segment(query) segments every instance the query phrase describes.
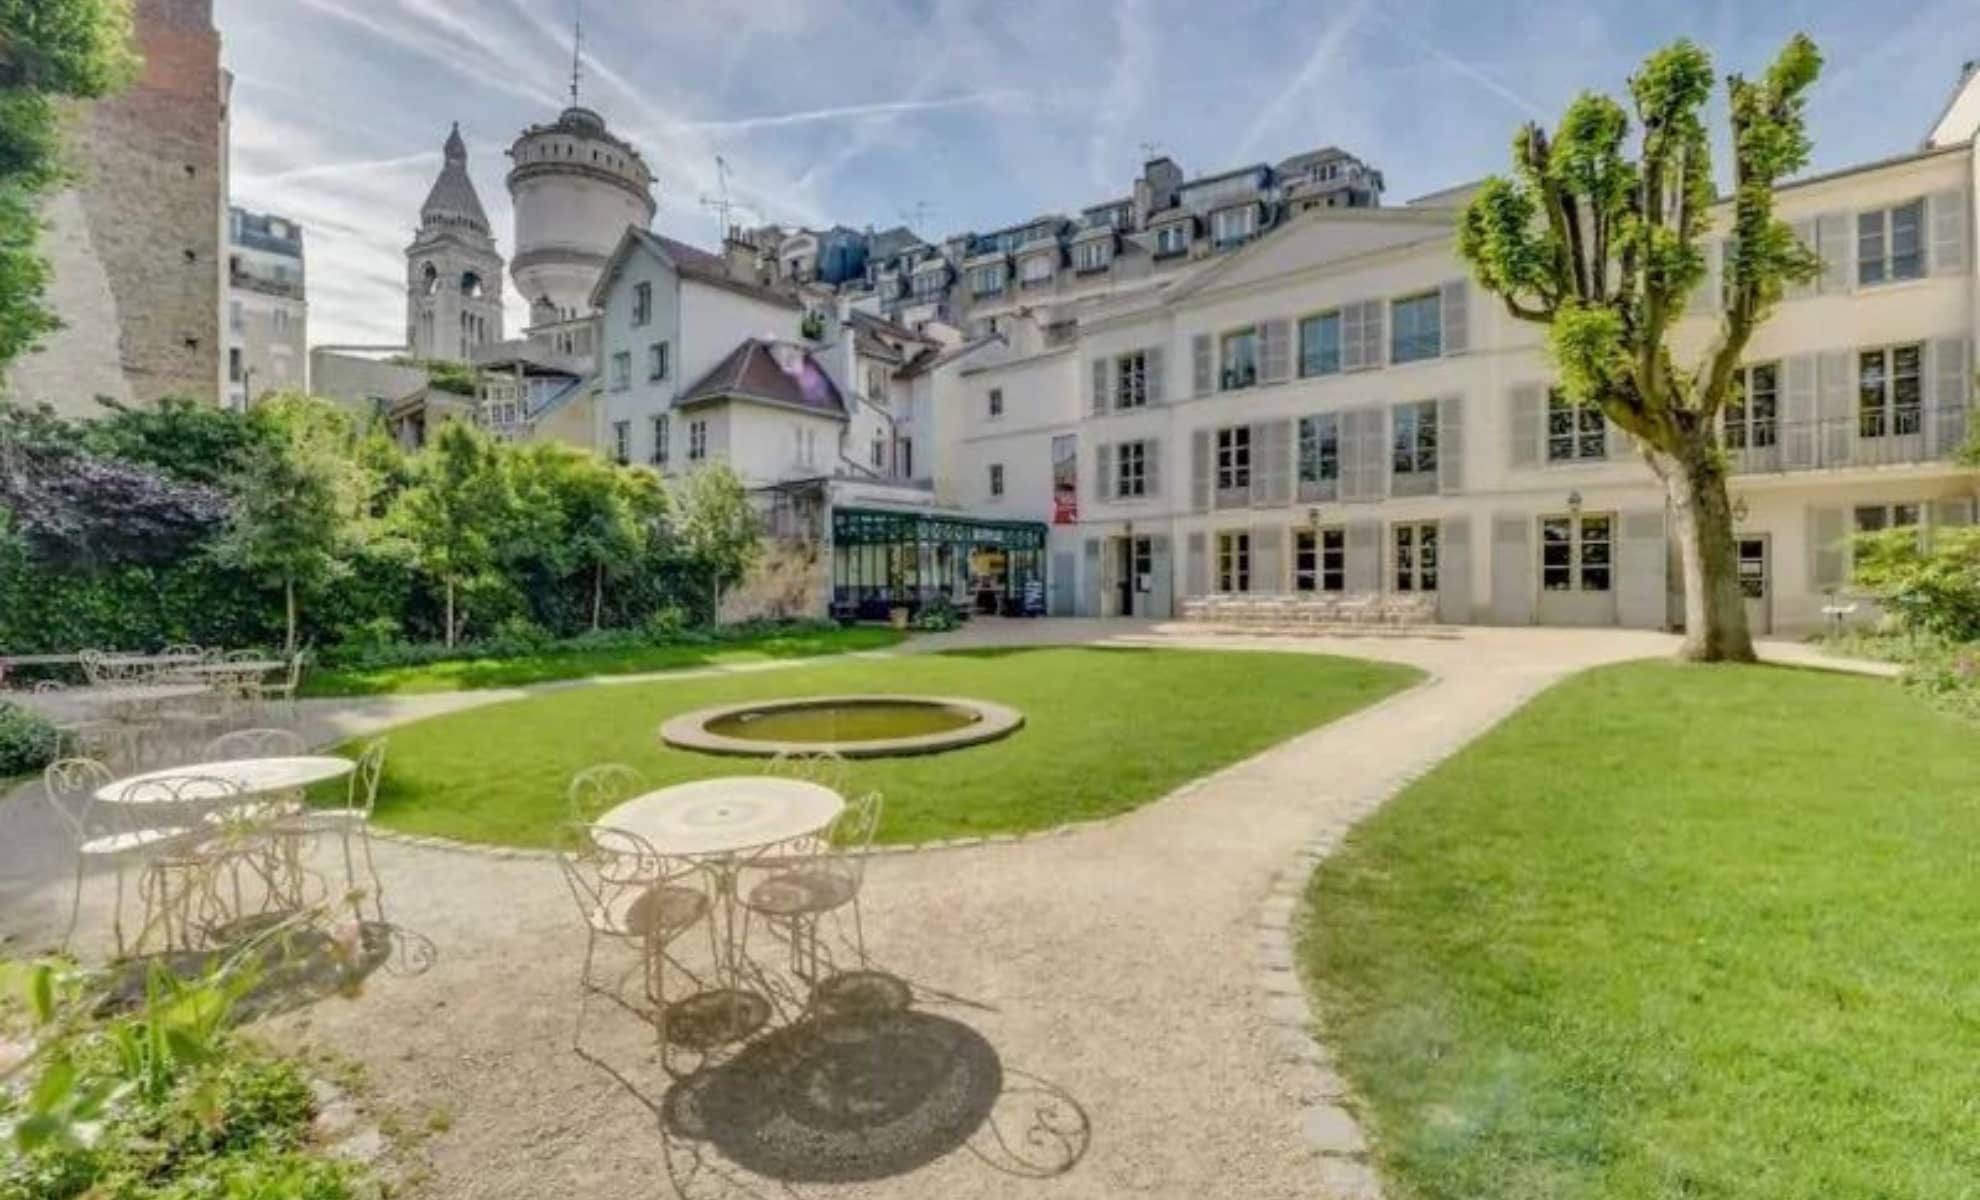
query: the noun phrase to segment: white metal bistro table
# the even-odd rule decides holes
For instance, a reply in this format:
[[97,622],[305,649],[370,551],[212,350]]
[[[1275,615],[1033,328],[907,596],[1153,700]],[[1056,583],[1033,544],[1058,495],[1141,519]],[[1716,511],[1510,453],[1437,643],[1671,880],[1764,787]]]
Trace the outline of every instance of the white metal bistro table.
[[[211,799],[237,801],[240,797],[299,790],[315,784],[348,776],[356,769],[354,760],[333,756],[290,756],[197,763],[155,770],[113,781],[96,791],[96,798],[105,802],[126,803],[126,794],[137,785],[187,777],[216,780],[232,787],[232,792],[214,788]],[[197,794],[184,794],[179,799],[201,799]],[[140,804],[149,802],[140,797],[130,802]]]
[[[718,893],[717,904],[723,951],[717,970],[728,978],[728,990],[702,997],[716,1007],[728,1005],[738,1014],[749,1011],[748,996],[739,989],[744,970],[761,980],[768,977],[748,959],[740,934],[738,874],[753,861],[784,845],[823,833],[842,812],[846,802],[836,791],[815,783],[771,776],[745,776],[703,780],[667,787],[632,798],[598,817],[595,824],[637,835],[661,854],[703,861],[712,872]],[[739,1030],[749,1022],[736,1015],[731,1026]]]
[[156,684],[124,684],[72,689],[52,692],[24,693],[11,697],[38,711],[71,713],[102,708],[121,709],[145,706],[204,694],[211,689],[204,683]]
[[165,668],[169,674],[180,676],[217,677],[260,675],[283,669],[288,665],[283,660],[268,659],[186,662],[182,664],[166,663]]

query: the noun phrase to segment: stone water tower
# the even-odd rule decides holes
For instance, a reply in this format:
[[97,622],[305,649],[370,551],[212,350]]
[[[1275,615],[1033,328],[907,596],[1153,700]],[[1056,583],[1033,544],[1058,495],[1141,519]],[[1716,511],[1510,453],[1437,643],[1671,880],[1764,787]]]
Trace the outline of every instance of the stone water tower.
[[515,231],[511,262],[512,277],[530,308],[532,326],[588,315],[590,295],[608,258],[630,225],[647,229],[656,213],[652,174],[636,149],[609,131],[603,118],[592,110],[575,105],[563,111],[555,123],[529,127],[508,151],[513,163],[506,182],[514,205]]

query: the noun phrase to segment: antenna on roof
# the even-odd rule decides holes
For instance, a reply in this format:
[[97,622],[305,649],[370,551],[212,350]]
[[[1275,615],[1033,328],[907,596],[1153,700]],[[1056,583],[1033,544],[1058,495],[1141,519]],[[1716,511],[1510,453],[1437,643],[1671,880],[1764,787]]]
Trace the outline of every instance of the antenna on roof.
[[570,92],[572,107],[578,107],[581,78],[582,30],[582,0],[574,0],[574,27],[572,72]]
[[1161,144],[1153,141],[1144,141],[1139,143],[1139,148],[1143,157],[1144,162],[1155,160],[1159,156],[1162,148]]
[[910,209],[900,210],[899,215],[909,222],[910,226],[917,237],[925,237],[925,224],[928,216],[935,207],[925,200],[916,200]]
[[735,231],[732,214],[737,210],[756,211],[748,205],[730,199],[728,188],[729,169],[723,156],[717,154],[715,158],[718,181],[718,193],[716,197],[702,196],[698,200],[702,207],[717,214],[722,227],[722,235],[725,240]]

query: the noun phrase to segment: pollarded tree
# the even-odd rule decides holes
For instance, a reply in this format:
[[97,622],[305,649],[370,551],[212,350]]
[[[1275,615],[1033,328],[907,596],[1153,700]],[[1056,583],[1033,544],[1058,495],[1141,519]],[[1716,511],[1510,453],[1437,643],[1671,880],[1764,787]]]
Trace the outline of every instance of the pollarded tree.
[[479,582],[494,570],[498,557],[496,535],[510,520],[515,499],[499,446],[464,420],[444,422],[427,448],[414,462],[414,483],[397,498],[391,522],[410,545],[420,566],[441,585],[444,598],[445,644],[453,647],[466,620],[457,603],[461,589]]
[[1811,40],[1797,34],[1759,80],[1728,77],[1733,177],[1721,317],[1697,362],[1679,364],[1672,337],[1692,292],[1707,276],[1703,243],[1714,198],[1709,139],[1702,113],[1714,83],[1710,59],[1697,45],[1683,40],[1651,56],[1628,84],[1637,132],[1632,142],[1631,114],[1612,98],[1586,93],[1571,103],[1552,138],[1534,123],[1521,128],[1512,146],[1516,177],[1487,179],[1462,216],[1458,246],[1482,287],[1499,296],[1513,318],[1542,324],[1567,398],[1596,407],[1631,436],[1665,486],[1682,560],[1686,614],[1684,657],[1701,661],[1751,660],[1753,651],[1737,576],[1726,458],[1718,440],[1718,417],[1733,394],[1743,350],[1789,284],[1813,277],[1820,263],[1775,214],[1775,185],[1808,162],[1803,96],[1818,74],[1821,57]]
[[675,486],[672,529],[678,548],[691,569],[707,580],[711,605],[711,621],[719,624],[722,589],[740,581],[761,552],[762,533],[760,520],[750,504],[745,486],[727,465],[713,464],[690,472]]

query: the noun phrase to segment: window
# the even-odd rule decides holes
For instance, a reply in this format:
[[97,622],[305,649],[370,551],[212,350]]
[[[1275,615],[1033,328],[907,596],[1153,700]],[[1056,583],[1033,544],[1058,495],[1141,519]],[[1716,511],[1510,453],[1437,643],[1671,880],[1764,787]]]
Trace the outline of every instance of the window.
[[664,466],[669,460],[670,418],[666,413],[652,417],[653,446],[651,460],[653,464]]
[[1302,319],[1299,330],[1300,346],[1299,373],[1303,378],[1338,373],[1341,369],[1341,321],[1340,312],[1336,311]]
[[1923,277],[1925,267],[1923,241],[1924,201],[1920,199],[1891,208],[1858,213],[1857,222],[1859,284],[1866,286]]
[[1422,295],[1393,301],[1391,307],[1392,330],[1391,363],[1398,364],[1438,357],[1441,353],[1441,326],[1440,293],[1430,292]]
[[631,365],[630,352],[623,351],[613,354],[611,361],[611,386],[613,390],[625,390],[630,387]]
[[1556,592],[1608,592],[1611,588],[1613,518],[1607,515],[1567,515],[1541,518],[1541,583],[1544,590]]
[[237,332],[244,329],[244,305],[239,301],[231,301],[229,307],[229,323],[230,329]]
[[229,382],[240,383],[243,379],[243,356],[241,348],[233,347],[228,350]]
[[1724,412],[1725,445],[1735,449],[1774,447],[1777,439],[1778,383],[1778,364],[1755,364],[1741,370],[1737,378],[1738,387],[1728,400]]
[[1112,256],[1112,246],[1104,238],[1079,244],[1074,247],[1073,256],[1075,270],[1080,273],[1089,273],[1104,270],[1110,264]]
[[946,276],[942,271],[936,270],[917,273],[912,276],[912,292],[917,299],[926,300],[939,296],[946,288]]
[[279,336],[287,336],[290,326],[290,313],[286,309],[278,308],[273,311],[273,321],[275,333]]
[[1393,527],[1395,586],[1398,592],[1433,592],[1437,590],[1438,525],[1434,522],[1399,524]]
[[1155,253],[1157,258],[1184,254],[1189,247],[1190,231],[1187,221],[1173,223],[1162,227],[1156,232]]
[[1320,484],[1338,481],[1340,451],[1337,413],[1301,418],[1298,430],[1298,481],[1303,484]]
[[885,403],[888,397],[887,378],[886,371],[882,368],[869,368],[867,375],[867,397],[877,403]]
[[1921,379],[1922,345],[1913,344],[1861,352],[1859,359],[1859,399],[1858,436],[1865,438],[1915,435],[1921,431]]
[[1217,456],[1217,487],[1219,491],[1248,490],[1251,484],[1250,426],[1234,426],[1219,429],[1216,436]]
[[1241,593],[1250,591],[1251,550],[1249,532],[1224,532],[1217,535],[1218,564],[1217,591],[1224,593]]
[[649,325],[652,317],[652,286],[650,282],[640,282],[633,288],[632,324],[637,327]]
[[1152,586],[1153,566],[1153,538],[1139,537],[1130,540],[1131,571],[1136,591],[1146,592]]
[[987,416],[992,419],[1000,418],[1004,412],[1003,394],[1000,388],[991,388],[987,395]]
[[620,420],[612,424],[613,444],[613,459],[623,465],[630,460],[630,421]]
[[1546,453],[1548,463],[1567,463],[1604,460],[1606,456],[1606,421],[1599,407],[1592,404],[1577,404],[1557,388],[1549,388],[1547,398]]
[[1043,285],[1050,282],[1054,274],[1054,264],[1052,256],[1035,254],[1025,258],[1020,266],[1020,282],[1027,287]]
[[1257,230],[1258,210],[1256,204],[1247,204],[1239,207],[1220,210],[1212,215],[1212,240],[1219,246],[1231,245],[1251,237]]
[[1333,527],[1319,530],[1296,530],[1294,537],[1294,589],[1301,592],[1341,592],[1345,590],[1345,534],[1341,527]]
[[1854,530],[1859,533],[1873,533],[1895,528],[1916,527],[1921,524],[1921,505],[1914,503],[1859,505],[1853,509]]
[[1144,407],[1148,401],[1146,355],[1142,352],[1134,352],[1120,357],[1116,364],[1114,408],[1118,410],[1132,409]]
[[698,462],[706,459],[708,451],[708,439],[707,422],[703,420],[690,421],[688,433],[689,440],[687,457],[690,462]]
[[898,478],[913,479],[912,438],[903,437],[898,442]]
[[648,346],[648,378],[655,381],[664,380],[669,374],[669,344],[665,342],[656,342]]
[[876,471],[884,471],[886,460],[886,442],[883,436],[876,435],[872,441],[870,449],[870,465]]
[[1122,442],[1117,448],[1116,494],[1118,498],[1139,498],[1147,495],[1147,462],[1150,451],[1149,443],[1145,441]]
[[988,465],[988,484],[990,498],[1001,498],[1004,494],[1005,479],[1003,465],[999,463],[994,463]]
[[1221,355],[1220,390],[1232,390],[1253,386],[1257,377],[1257,333],[1254,327],[1224,335],[1221,342]]
[[1007,276],[1007,267],[1001,263],[994,263],[972,268],[969,273],[972,294],[978,297],[992,296],[1001,293],[1005,288]]
[[1436,401],[1421,401],[1396,406],[1392,413],[1393,473],[1397,475],[1435,475],[1438,464]]

